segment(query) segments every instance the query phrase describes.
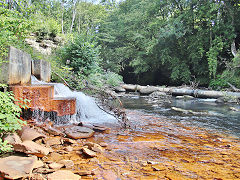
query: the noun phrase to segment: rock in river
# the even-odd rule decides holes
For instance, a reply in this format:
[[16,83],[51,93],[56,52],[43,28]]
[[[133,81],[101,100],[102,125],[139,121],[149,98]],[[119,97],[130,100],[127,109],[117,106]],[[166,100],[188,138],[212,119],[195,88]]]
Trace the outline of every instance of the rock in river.
[[68,170],[61,170],[57,171],[48,175],[48,180],[77,180],[81,179],[81,176],[77,175],[72,172]]
[[95,152],[89,149],[84,147],[83,149],[82,147],[82,152],[86,155],[90,157],[96,157],[97,155]]
[[115,92],[126,92],[126,88],[125,90],[124,88],[120,86],[115,86],[117,87],[114,87]]
[[35,157],[28,157],[12,156],[8,156],[10,157],[2,158],[0,160],[0,173],[2,173],[5,178],[10,179],[16,179],[28,177],[31,173],[33,169],[35,161],[37,161],[37,158]]
[[140,93],[146,95],[150,94],[158,90],[157,88],[152,86],[149,86],[140,90]]
[[22,141],[29,140],[30,140],[30,141],[41,137],[45,137],[46,136],[40,133],[36,130],[27,126],[25,126],[25,128],[24,126],[20,132],[20,134]]
[[93,136],[94,132],[92,129],[86,127],[76,126],[65,130],[66,135],[71,138],[76,139],[84,138],[88,138],[92,136]]
[[27,154],[31,154],[35,155],[39,157],[42,157],[49,154],[50,150],[50,149],[36,143],[32,141],[24,141],[23,143],[15,144],[14,143],[13,147],[15,151],[23,152]]
[[9,141],[7,142],[12,145],[22,143],[22,141],[20,137],[15,133],[11,133],[13,134],[6,134],[8,135],[4,136],[3,140],[5,141]]

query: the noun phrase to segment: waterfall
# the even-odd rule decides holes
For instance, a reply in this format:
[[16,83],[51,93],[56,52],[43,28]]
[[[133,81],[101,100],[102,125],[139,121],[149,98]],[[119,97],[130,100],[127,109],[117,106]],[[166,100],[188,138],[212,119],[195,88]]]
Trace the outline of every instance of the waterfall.
[[38,79],[34,76],[33,75],[31,81],[33,85],[53,85],[54,87],[54,97],[59,98],[63,97],[64,98],[72,98],[72,97],[76,98],[76,114],[72,115],[68,115],[61,117],[57,116],[57,123],[67,123],[65,122],[73,123],[77,123],[81,122],[85,123],[108,124],[108,123],[113,124],[117,123],[117,119],[109,114],[100,109],[95,102],[94,98],[91,97],[84,94],[85,93],[70,90],[68,87],[63,84],[59,83],[47,83],[42,81],[36,80]]

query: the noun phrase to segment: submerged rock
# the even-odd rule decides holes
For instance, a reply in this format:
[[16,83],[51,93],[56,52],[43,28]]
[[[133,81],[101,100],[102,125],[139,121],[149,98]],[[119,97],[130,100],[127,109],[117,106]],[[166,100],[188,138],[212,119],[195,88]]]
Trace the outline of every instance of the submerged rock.
[[229,109],[233,111],[238,111],[236,112],[240,111],[240,109],[238,108],[233,107],[229,107]]
[[219,103],[225,103],[226,102],[224,98],[225,97],[220,97],[214,102]]
[[89,149],[95,152],[102,153],[104,150],[101,146],[95,143],[89,142],[85,144]]
[[63,138],[63,143],[74,144],[78,143],[77,142],[77,141],[67,138]]
[[96,157],[97,155],[95,152],[87,148],[83,147],[82,150],[82,152],[86,155],[90,157]]
[[95,132],[99,132],[110,133],[111,129],[107,127],[97,125],[93,125],[93,129]]
[[108,147],[108,144],[104,142],[101,142],[99,145],[102,147]]
[[44,127],[44,130],[50,134],[57,136],[61,135],[59,136],[65,136],[65,134],[61,131],[51,126],[48,126]]
[[103,179],[112,180],[116,180],[121,179],[111,170],[103,170],[101,173],[101,174],[103,178]]
[[51,138],[47,140],[46,141],[46,145],[49,146],[58,145],[62,144],[61,139],[60,137],[55,137]]
[[92,175],[94,173],[92,171],[86,170],[81,170],[76,173],[79,174],[81,176],[85,176]]
[[37,158],[35,157],[26,157],[14,156],[10,156],[5,158],[0,159],[0,173],[2,173],[4,178],[11,179],[16,179],[28,177],[31,173],[33,169],[34,165],[34,164],[37,160]]
[[70,129],[66,129],[65,132],[68,137],[75,139],[88,138],[94,135],[94,131],[91,129],[86,127],[76,126],[74,127],[73,127]]

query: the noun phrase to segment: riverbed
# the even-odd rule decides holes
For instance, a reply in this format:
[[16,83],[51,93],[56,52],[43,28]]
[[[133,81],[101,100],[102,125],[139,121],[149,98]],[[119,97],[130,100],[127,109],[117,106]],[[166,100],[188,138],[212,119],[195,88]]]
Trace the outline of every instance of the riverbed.
[[[236,119],[232,119],[228,112],[238,119],[239,114],[230,112],[224,104],[220,107],[210,102],[204,103],[200,101],[187,101],[172,99],[159,103],[151,101],[147,98],[136,96],[126,97],[121,99],[124,105],[131,128],[125,129],[116,126],[107,133],[96,133],[93,137],[86,140],[79,141],[79,146],[75,146],[73,152],[57,157],[60,159],[69,159],[74,161],[73,171],[77,171],[81,170],[95,172],[90,175],[82,176],[82,179],[172,179],[176,180],[183,179],[240,179],[240,147],[239,134],[238,123]],[[107,146],[103,153],[94,158],[88,158],[78,153],[80,148],[86,141],[90,141],[101,144],[106,142]],[[187,114],[176,112],[171,109],[172,106],[186,109],[190,108],[197,112],[210,112],[210,115],[195,115]],[[45,161],[53,160],[56,161],[56,153],[55,156],[51,155],[46,158]],[[223,120],[227,118],[235,125],[226,126],[223,124],[229,124]],[[222,121],[218,123],[218,118]]]

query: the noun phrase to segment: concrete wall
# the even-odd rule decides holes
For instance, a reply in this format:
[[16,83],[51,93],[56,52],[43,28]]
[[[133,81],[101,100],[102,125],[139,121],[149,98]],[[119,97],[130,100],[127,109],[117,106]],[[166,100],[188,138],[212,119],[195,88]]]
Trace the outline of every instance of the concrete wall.
[[6,83],[11,85],[18,84],[29,84],[31,81],[31,56],[28,54],[11,46],[9,49],[8,57],[5,63],[2,65],[0,74],[0,82],[2,83]]
[[7,57],[5,62],[1,65],[0,76],[0,83],[5,83],[11,85],[23,85],[30,84],[31,82],[31,74],[35,75],[38,79],[48,82],[50,81],[51,75],[51,67],[50,63],[42,60],[32,60],[30,55],[22,51],[11,46],[9,48],[8,57]]
[[40,80],[47,82],[50,82],[51,76],[51,66],[50,62],[49,62],[42,60],[32,60],[32,74]]

